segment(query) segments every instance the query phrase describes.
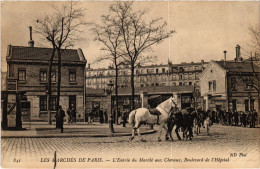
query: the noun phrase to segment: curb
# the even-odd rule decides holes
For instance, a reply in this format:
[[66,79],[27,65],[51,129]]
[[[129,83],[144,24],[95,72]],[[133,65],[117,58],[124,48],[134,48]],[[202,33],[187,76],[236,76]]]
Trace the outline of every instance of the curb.
[[[38,135],[29,135],[25,136],[27,135],[18,136],[14,135],[10,136],[1,136],[1,138],[62,138],[79,137],[115,137],[126,136],[130,136],[133,134],[129,133],[109,133],[105,134],[73,134],[75,135],[68,134],[60,135],[54,134]],[[146,131],[140,133],[142,134],[152,134],[158,132],[155,130],[150,130]]]

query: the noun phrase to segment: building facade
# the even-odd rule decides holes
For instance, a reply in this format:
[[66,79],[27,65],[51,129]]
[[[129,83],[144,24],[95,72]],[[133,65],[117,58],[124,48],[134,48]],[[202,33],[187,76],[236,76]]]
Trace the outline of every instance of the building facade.
[[[17,84],[15,90],[22,91],[26,91],[26,98],[30,103],[30,121],[47,121],[47,77],[48,61],[52,52],[52,48],[42,48],[30,46],[29,47],[8,45],[6,61],[8,67],[7,74],[7,83],[15,80]],[[76,108],[78,120],[83,120],[85,116],[84,109],[85,111],[85,72],[86,60],[81,49],[73,50],[67,49],[62,52],[61,82],[60,105],[66,110],[73,105]],[[57,99],[57,81],[58,77],[57,58],[57,54],[55,54],[53,65],[51,81],[52,81],[52,102],[51,106],[52,112],[52,120],[55,120],[55,107]]]
[[[199,91],[199,78],[202,72],[208,64],[203,61],[196,63],[187,63],[175,64],[169,63],[165,65],[148,65],[142,66],[140,65],[135,68],[135,74],[134,78],[135,84],[135,96],[136,94],[135,102],[137,107],[141,107],[141,101],[140,96],[142,92],[148,93],[149,101],[149,107],[154,107],[168,97],[175,95],[179,98],[179,107],[188,107],[194,104],[193,95],[194,91],[197,90]],[[91,89],[99,90],[104,92],[107,87],[108,89],[107,83],[112,80],[115,84],[115,69],[111,66],[106,69],[91,69],[89,64],[86,73],[86,99],[90,101],[87,103],[87,107],[91,108],[92,103],[91,98]],[[129,65],[122,63],[119,65],[118,78],[118,83],[119,107],[121,111],[130,111],[130,106],[131,91],[130,82],[131,84],[130,78],[131,74]],[[113,92],[113,97],[115,94]]]
[[260,72],[259,65],[258,61],[243,60],[239,53],[238,53],[233,61],[211,61],[206,68],[202,73],[200,80],[201,95],[203,96],[204,100],[203,104],[205,110],[215,108],[218,110],[222,110],[241,111],[249,111],[256,110],[259,114],[259,78]]

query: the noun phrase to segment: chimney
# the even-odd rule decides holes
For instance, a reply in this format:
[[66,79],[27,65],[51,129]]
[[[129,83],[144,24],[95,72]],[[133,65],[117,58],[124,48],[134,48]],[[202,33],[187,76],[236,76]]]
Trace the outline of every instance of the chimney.
[[236,56],[235,61],[242,61],[243,59],[241,56],[240,50],[240,46],[238,45],[236,45]]
[[223,51],[224,55],[224,67],[226,67],[226,55],[227,51],[225,50]]
[[88,65],[88,69],[90,69],[90,62]]
[[32,26],[29,26],[30,34],[30,41],[28,41],[28,43],[29,47],[34,47],[34,41],[32,39]]

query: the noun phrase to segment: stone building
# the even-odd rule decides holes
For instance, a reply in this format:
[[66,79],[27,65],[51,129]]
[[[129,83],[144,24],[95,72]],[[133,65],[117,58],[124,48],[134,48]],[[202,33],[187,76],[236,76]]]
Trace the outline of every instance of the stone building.
[[[173,64],[170,62],[164,65],[138,65],[135,70],[135,100],[137,107],[141,107],[141,95],[143,92],[148,94],[149,100],[149,107],[155,107],[156,105],[172,95],[176,95],[179,101],[178,102],[179,106],[182,107],[194,106],[194,96],[193,94],[195,90],[199,90],[199,77],[201,73],[207,64],[203,60],[198,63],[189,63]],[[88,109],[91,109],[93,97],[92,88],[96,91],[104,92],[107,87],[107,83],[111,80],[115,83],[115,69],[111,66],[106,69],[91,69],[89,63],[86,73],[86,99],[88,100],[87,105]],[[124,63],[120,63],[119,68],[118,87],[119,103],[119,107],[121,111],[129,111],[130,109],[131,88],[130,85],[130,66]],[[96,104],[100,104],[100,107],[106,107],[104,102],[101,101]],[[95,98],[100,97],[97,94]],[[115,94],[113,91],[113,98]]]
[[[47,75],[48,63],[52,50],[51,48],[46,48],[34,47],[33,42],[29,41],[29,47],[21,46],[14,46],[10,45],[8,46],[6,59],[7,63],[7,82],[16,81],[17,85],[15,90],[26,91],[26,97],[30,104],[30,120],[35,121],[47,121]],[[66,110],[73,105],[76,107],[77,113],[77,119],[83,120],[85,116],[84,109],[85,111],[85,72],[86,60],[81,49],[73,50],[75,49],[67,49],[62,52],[61,83],[61,90],[60,103],[65,111]],[[52,105],[51,103],[52,111],[52,120],[55,120],[55,106],[57,97],[57,78],[58,74],[57,61],[57,54],[55,54],[51,79],[52,81]]]
[[[240,51],[238,50],[235,59],[232,61],[211,61],[206,68],[202,73],[200,80],[201,95],[204,97],[204,108],[205,110],[213,108],[225,110],[229,109],[233,111],[248,111],[254,109],[259,112],[259,75],[260,71],[258,61],[243,60],[240,54]],[[239,49],[238,45],[236,49]]]

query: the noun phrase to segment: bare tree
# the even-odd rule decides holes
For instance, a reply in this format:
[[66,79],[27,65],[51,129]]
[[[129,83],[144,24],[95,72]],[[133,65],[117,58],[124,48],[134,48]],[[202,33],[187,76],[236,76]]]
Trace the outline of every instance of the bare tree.
[[58,59],[58,73],[57,90],[57,94],[56,111],[58,107],[60,99],[61,72],[61,63],[62,53],[68,48],[73,46],[75,42],[80,40],[79,35],[82,31],[82,26],[86,25],[87,23],[83,21],[84,13],[84,9],[78,8],[76,2],[65,2],[60,6],[55,5],[54,3],[50,4],[50,8],[54,10],[51,13],[47,14],[43,17],[36,20],[36,27],[35,32],[41,35],[52,47],[52,54],[49,59],[48,76],[48,87],[47,85],[48,91],[48,121],[50,125],[51,123],[51,77],[53,61],[56,52],[57,53]]
[[93,24],[94,27],[92,29],[95,35],[95,40],[101,43],[103,47],[100,50],[105,51],[106,55],[97,58],[96,62],[101,62],[105,60],[110,60],[108,61],[114,62],[113,63],[115,67],[115,86],[116,106],[116,111],[115,118],[118,124],[118,74],[118,63],[119,65],[118,59],[119,59],[121,55],[119,51],[120,47],[122,47],[122,33],[120,29],[121,28],[116,25],[116,16],[104,15],[103,15],[101,20],[102,24],[103,25],[97,24]]
[[123,58],[130,64],[131,74],[132,103],[132,109],[135,109],[134,101],[135,95],[134,76],[135,76],[134,72],[135,68],[139,63],[144,61],[148,62],[154,59],[150,56],[145,56],[145,52],[152,49],[151,47],[160,43],[165,39],[170,37],[175,31],[167,31],[166,27],[168,23],[163,22],[162,18],[156,18],[149,21],[143,17],[149,12],[146,10],[133,11],[133,2],[118,2],[109,8],[111,12],[116,14],[118,18],[114,19],[116,24],[120,29],[122,36],[124,44],[124,48],[119,49],[121,54]]
[[[251,59],[251,56],[253,60],[253,61],[260,60],[260,30],[259,24],[254,26],[249,26],[248,29],[248,33],[250,37],[250,39],[245,46],[246,46],[243,50],[243,55],[250,59]],[[251,54],[252,52],[255,53],[255,56],[253,56]]]

